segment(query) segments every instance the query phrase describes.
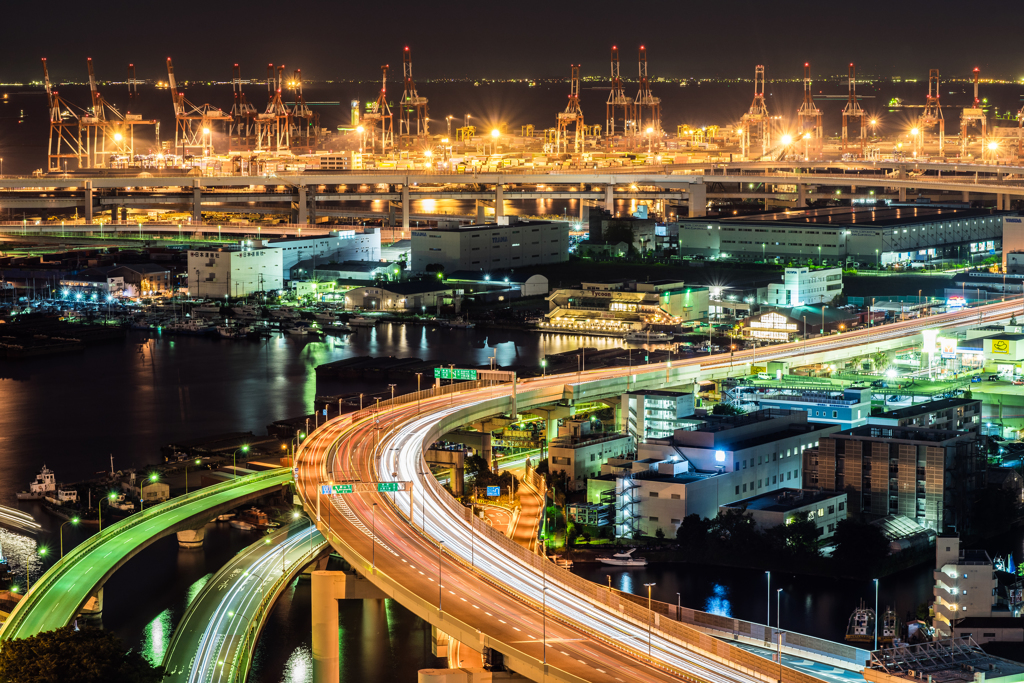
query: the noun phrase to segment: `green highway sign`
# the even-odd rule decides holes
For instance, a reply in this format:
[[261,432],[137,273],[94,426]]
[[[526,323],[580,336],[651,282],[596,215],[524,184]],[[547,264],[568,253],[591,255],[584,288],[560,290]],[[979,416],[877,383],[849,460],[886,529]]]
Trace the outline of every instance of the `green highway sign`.
[[398,482],[358,482],[343,484],[325,484],[321,485],[321,495],[385,492],[400,492],[409,490],[410,486],[409,482],[400,481]]
[[353,484],[339,484],[332,487],[332,492],[335,494],[345,494],[353,492]]
[[394,492],[402,490],[402,485],[398,482],[381,482],[377,484],[377,492]]
[[478,373],[476,369],[448,368],[439,367],[434,369],[434,375],[435,379],[450,379],[472,381],[476,381],[478,377]]

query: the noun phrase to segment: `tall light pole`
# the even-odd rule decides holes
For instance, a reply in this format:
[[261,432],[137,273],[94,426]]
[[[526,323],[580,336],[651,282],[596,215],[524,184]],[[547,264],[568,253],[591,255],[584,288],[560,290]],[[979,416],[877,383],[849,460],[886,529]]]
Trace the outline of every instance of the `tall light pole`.
[[371,540],[372,548],[371,552],[372,564],[372,570],[375,574],[375,548],[376,544],[375,535],[375,510],[377,506],[377,503],[373,503],[371,507]]
[[[185,465],[185,494],[188,495],[188,462]],[[201,465],[201,460],[199,459],[194,460],[194,465]]]
[[783,673],[783,669],[781,653],[781,642],[782,638],[781,625],[781,613],[780,606],[781,594],[784,590],[778,587],[777,592],[777,628],[776,628],[778,640],[779,679],[779,683],[782,683]]
[[[139,485],[140,493],[140,512],[144,511],[144,494],[143,489],[145,481],[144,479]],[[159,475],[155,472],[149,475],[148,480],[155,483],[159,479]]]
[[546,357],[545,359],[541,359],[540,364],[542,368],[542,378],[547,376],[546,375],[546,368],[547,362]]
[[[99,528],[98,532],[102,532],[102,507],[103,498],[98,503],[97,508],[98,512]],[[110,492],[106,499],[108,502],[108,509],[109,507],[109,503],[112,503],[114,499],[115,501],[116,495],[114,492]]]
[[438,540],[438,576],[439,598],[439,603],[438,607],[439,611],[439,616],[443,618],[442,599],[442,558],[444,540]]
[[68,524],[76,525],[80,522],[78,517],[74,517],[69,520],[63,523],[60,528],[59,532],[60,538],[60,557],[63,558],[63,539],[62,535],[64,526]]
[[646,583],[644,584],[648,589],[648,603],[649,617],[648,624],[649,646],[649,657],[652,656],[652,635],[653,613],[651,608],[652,606],[652,587],[656,585],[656,583]]
[[[249,445],[244,445],[239,448],[234,450],[232,457],[233,461],[233,478],[237,477],[237,469],[236,460],[237,452],[242,451],[243,453],[247,453],[249,449]],[[294,449],[293,454],[294,456]]]
[[543,663],[546,668],[546,659],[546,595],[547,589],[545,585],[542,589],[542,641]]
[[875,590],[875,608],[874,631],[874,650],[878,650],[878,624],[879,620],[878,615],[878,600],[879,580],[877,579],[873,579]]
[[421,399],[420,393],[421,389],[421,384],[422,372],[416,373],[417,379],[417,413],[421,412],[420,411]]
[[770,593],[771,589],[770,587],[771,571],[765,571],[767,578],[767,609],[766,624],[770,626]]

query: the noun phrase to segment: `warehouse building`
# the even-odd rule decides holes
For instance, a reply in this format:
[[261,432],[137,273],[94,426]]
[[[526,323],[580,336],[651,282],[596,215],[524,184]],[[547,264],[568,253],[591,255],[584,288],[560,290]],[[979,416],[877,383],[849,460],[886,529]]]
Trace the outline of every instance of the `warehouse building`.
[[680,218],[680,255],[725,256],[753,261],[774,257],[801,262],[836,264],[855,262],[885,266],[893,263],[924,262],[936,259],[995,253],[1001,249],[1004,216],[1017,214],[1012,212],[983,209],[936,207],[926,205],[893,207],[858,205],[727,217]]
[[411,268],[414,273],[425,273],[428,266],[440,266],[445,272],[464,271],[484,272],[544,264],[560,263],[568,260],[569,226],[568,222],[538,221],[518,221],[513,217],[507,217],[506,224],[449,225],[427,230],[413,230],[411,242]]
[[290,277],[293,269],[299,262],[308,259],[319,265],[331,262],[358,261],[379,261],[381,257],[381,246],[380,231],[375,228],[363,228],[358,231],[353,229],[331,231],[327,236],[294,237],[266,240],[266,246],[280,249],[282,253],[282,264],[285,277]]
[[262,242],[254,242],[254,246],[193,250],[188,251],[188,280],[190,296],[200,298],[244,297],[254,293],[281,289],[283,285],[282,249],[264,247]]

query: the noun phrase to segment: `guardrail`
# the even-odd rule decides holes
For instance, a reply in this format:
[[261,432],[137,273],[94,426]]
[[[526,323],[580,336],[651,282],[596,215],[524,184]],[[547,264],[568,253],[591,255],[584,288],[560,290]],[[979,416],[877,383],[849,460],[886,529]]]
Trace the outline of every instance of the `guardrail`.
[[168,512],[229,490],[268,479],[273,479],[291,472],[290,468],[281,468],[262,473],[249,475],[201,489],[192,493],[156,505],[138,514],[132,515],[85,540],[66,554],[39,578],[33,587],[18,604],[0,630],[0,642],[11,638],[12,634],[16,632],[27,611],[35,604],[37,595],[46,594],[53,584],[99,546],[152,519]]
[[236,648],[234,657],[231,664],[227,683],[244,683],[252,663],[252,654],[259,636],[265,623],[266,617],[277,598],[287,584],[306,566],[316,558],[328,543],[321,533],[319,542],[314,541],[314,549],[308,551],[293,564],[291,572],[284,572],[281,576],[265,593],[241,641]]

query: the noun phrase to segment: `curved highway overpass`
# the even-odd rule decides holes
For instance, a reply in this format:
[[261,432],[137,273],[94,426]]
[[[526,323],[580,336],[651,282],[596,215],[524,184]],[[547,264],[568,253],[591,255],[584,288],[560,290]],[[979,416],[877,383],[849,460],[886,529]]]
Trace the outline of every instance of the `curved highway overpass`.
[[[818,678],[779,665],[674,621],[664,619],[558,567],[498,534],[441,488],[424,464],[423,451],[443,434],[484,417],[564,400],[618,395],[631,388],[656,388],[727,370],[733,365],[797,356],[809,358],[839,350],[868,348],[872,343],[899,340],[931,327],[953,327],[1008,318],[1021,309],[1021,299],[802,342],[639,367],[606,369],[543,377],[500,386],[444,387],[447,393],[420,392],[327,422],[307,439],[297,455],[298,491],[330,544],[382,591],[463,644],[479,651],[488,646],[502,653],[510,668],[534,680],[617,682],[684,679],[712,683],[746,683],[774,681],[810,683]],[[399,482],[410,491],[325,494],[323,484],[350,481]],[[319,651],[314,633],[314,669],[317,681],[338,681],[337,652]]]
[[181,530],[192,529],[198,520],[206,520],[291,481],[292,469],[281,468],[239,478],[201,489],[148,508],[107,527],[75,547],[43,574],[12,612],[0,631],[0,642],[28,637],[64,626],[71,622],[89,599],[118,568],[153,542]]

